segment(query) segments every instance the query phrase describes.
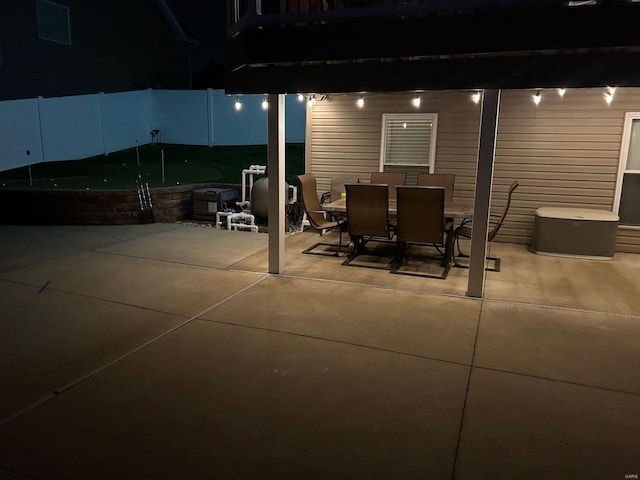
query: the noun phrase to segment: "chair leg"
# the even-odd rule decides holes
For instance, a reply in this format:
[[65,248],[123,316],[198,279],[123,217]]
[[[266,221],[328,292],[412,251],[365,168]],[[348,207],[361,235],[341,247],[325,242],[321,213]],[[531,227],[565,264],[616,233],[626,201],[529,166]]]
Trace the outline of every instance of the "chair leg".
[[[455,242],[456,246],[452,246],[452,254],[453,266],[456,268],[462,268],[469,269],[469,265],[462,264],[457,261],[457,257],[466,258],[470,258],[470,255],[463,253],[460,249],[459,242],[459,238],[460,237],[456,236]],[[487,256],[485,260],[494,261],[494,267],[489,267],[485,266],[485,271],[491,271],[500,272],[500,258]],[[458,250],[458,255],[455,254],[456,247]]]
[[[341,256],[343,246],[344,247],[349,247],[344,245],[343,244],[343,231],[341,228],[339,231],[339,243],[336,245],[331,243],[319,242],[316,243],[302,251],[302,253],[309,254],[319,255],[324,256]],[[337,248],[337,251],[331,252],[324,251],[320,252],[313,252],[314,249],[321,246]],[[319,231],[321,237],[324,231],[324,230]]]
[[301,222],[299,231],[301,234],[304,230],[304,227],[310,225],[308,220],[307,217],[306,210],[304,213],[303,211],[303,216]]
[[405,248],[406,248],[406,244],[405,242],[397,241],[396,246],[396,253],[395,264],[397,265],[401,265],[403,261]]
[[[450,267],[453,262],[454,258],[454,246],[453,242],[454,240],[454,236],[453,231],[447,234],[445,241],[445,247],[443,255],[443,267]],[[438,249],[439,253],[441,251]]]
[[460,247],[460,236],[458,235],[455,236],[455,241],[458,252],[458,257],[467,258],[470,256],[468,255],[463,253]]
[[337,256],[340,256],[341,250],[343,246],[342,242],[342,238],[343,232],[342,228],[339,225],[339,245],[338,249]]

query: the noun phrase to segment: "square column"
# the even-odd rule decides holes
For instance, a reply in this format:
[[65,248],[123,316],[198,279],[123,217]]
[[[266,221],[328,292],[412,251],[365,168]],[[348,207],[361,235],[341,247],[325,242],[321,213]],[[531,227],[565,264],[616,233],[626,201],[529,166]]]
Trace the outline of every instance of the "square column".
[[268,243],[269,273],[276,274],[282,273],[284,269],[285,214],[285,98],[283,94],[268,94],[268,117],[267,164],[268,186]]
[[469,267],[468,287],[467,296],[482,298],[483,294],[485,275],[485,261],[487,249],[487,243],[491,197],[491,191],[500,99],[500,90],[485,90],[483,95],[480,132],[476,178],[476,185]]

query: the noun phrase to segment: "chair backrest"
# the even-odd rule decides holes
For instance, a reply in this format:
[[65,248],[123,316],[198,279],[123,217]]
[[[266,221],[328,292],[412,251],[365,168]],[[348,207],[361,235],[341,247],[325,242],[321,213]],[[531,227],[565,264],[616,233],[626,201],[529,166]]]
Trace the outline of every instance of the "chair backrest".
[[346,191],[347,225],[350,236],[357,236],[389,237],[388,194],[388,190],[387,185],[379,184],[345,184]]
[[317,225],[323,223],[325,220],[324,214],[317,212],[321,211],[321,207],[317,192],[317,185],[315,176],[312,174],[297,175],[301,185],[301,193],[307,217],[312,225]]
[[423,173],[419,173],[417,177],[417,186],[441,186],[445,188],[445,202],[453,202],[455,178],[455,174],[441,174]]
[[510,207],[513,192],[519,186],[518,180],[514,180],[511,184],[508,191],[507,201],[502,212],[498,221],[494,224],[492,228],[488,234],[488,241],[492,241],[495,237],[500,229],[504,221]]
[[371,172],[371,184],[384,184],[388,185],[388,194],[390,199],[396,199],[396,192],[395,187],[399,185],[404,185],[406,182],[406,172]]
[[332,202],[341,199],[341,193],[346,191],[344,186],[348,183],[358,183],[358,177],[352,176],[334,176],[331,181],[331,185],[330,196]]
[[444,241],[444,227],[445,187],[418,186],[397,186],[397,220],[396,233],[398,241],[403,242],[431,243],[442,245]]

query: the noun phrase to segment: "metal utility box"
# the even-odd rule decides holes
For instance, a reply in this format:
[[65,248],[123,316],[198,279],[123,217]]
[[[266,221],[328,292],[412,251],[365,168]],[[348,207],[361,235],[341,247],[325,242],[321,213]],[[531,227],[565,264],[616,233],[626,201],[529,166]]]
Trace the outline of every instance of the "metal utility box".
[[618,215],[612,212],[594,209],[574,208],[544,207],[536,209],[534,231],[532,242],[532,250],[536,253],[574,257],[605,259],[612,259],[614,255],[616,236],[619,219]]
[[233,189],[217,188],[207,188],[194,190],[192,195],[193,205],[193,219],[210,220],[216,221],[216,215],[218,212],[231,210],[235,211],[237,208],[236,202],[241,201],[237,191]]

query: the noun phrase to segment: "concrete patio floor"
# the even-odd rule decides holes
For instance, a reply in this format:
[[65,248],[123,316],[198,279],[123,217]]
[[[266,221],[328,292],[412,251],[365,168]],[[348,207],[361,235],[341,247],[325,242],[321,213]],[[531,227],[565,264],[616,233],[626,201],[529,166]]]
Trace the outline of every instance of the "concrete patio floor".
[[343,258],[302,255],[300,250],[321,239],[314,231],[287,237],[285,273],[267,274],[267,235],[170,224],[130,226],[0,226],[0,331],[0,479],[574,479],[638,478],[640,464],[640,255],[617,254],[611,262],[567,259],[534,255],[525,246],[491,243],[492,253],[502,258],[502,272],[487,272],[485,300],[465,298],[467,270],[453,268],[446,280],[425,279],[342,265]]

